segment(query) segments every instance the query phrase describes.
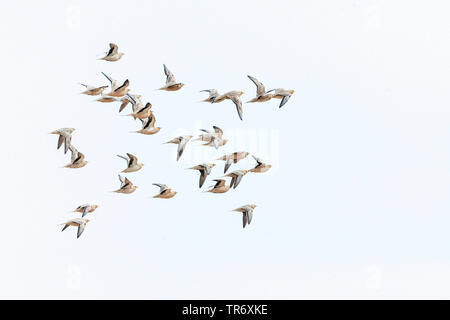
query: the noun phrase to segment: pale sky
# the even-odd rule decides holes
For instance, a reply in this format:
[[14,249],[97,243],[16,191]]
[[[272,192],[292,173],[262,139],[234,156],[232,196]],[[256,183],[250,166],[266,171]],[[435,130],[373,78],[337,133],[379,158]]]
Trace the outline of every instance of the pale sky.
[[[95,1],[3,1],[0,5],[0,33],[4,43],[0,61],[3,114],[1,118],[3,185],[0,279],[0,298],[214,299],[387,298],[450,298],[450,125],[450,81],[450,2],[388,1],[171,1]],[[139,128],[139,122],[119,115],[118,104],[93,103],[94,97],[80,95],[80,82],[96,85],[108,84],[101,71],[121,81],[129,79],[132,93],[141,94],[143,102],[151,102],[161,131],[152,137],[128,133]],[[198,187],[199,172],[184,169],[234,151],[248,151],[274,165],[264,174],[249,173],[235,190],[220,195],[201,192],[223,174],[223,161],[214,168],[202,191]],[[240,121],[230,100],[214,105],[198,102],[206,97],[199,89],[244,90],[243,101],[251,100],[257,90],[246,75],[253,75],[269,89],[282,87],[296,91],[285,107],[278,109],[279,100],[258,104],[244,104],[244,121]],[[190,142],[180,161],[176,161],[176,146],[162,144],[180,134],[199,134],[199,128],[221,127],[230,142],[218,151]],[[56,148],[57,137],[47,133],[62,127],[74,127],[73,144],[86,155],[87,167],[74,170],[62,168],[71,158]],[[119,187],[117,174],[126,164],[116,154],[134,153],[146,167],[126,176],[140,188],[129,196],[109,192]],[[61,233],[59,223],[80,215],[69,212],[85,202],[99,205],[79,240],[73,227]],[[154,91],[164,84],[163,62],[186,87],[177,92]],[[251,225],[243,230],[240,214],[230,211],[244,204],[257,204]],[[96,60],[113,41],[126,56],[114,63]],[[172,200],[152,199],[159,189],[151,183],[164,183],[179,192]],[[255,164],[250,156],[229,169],[249,169]]]

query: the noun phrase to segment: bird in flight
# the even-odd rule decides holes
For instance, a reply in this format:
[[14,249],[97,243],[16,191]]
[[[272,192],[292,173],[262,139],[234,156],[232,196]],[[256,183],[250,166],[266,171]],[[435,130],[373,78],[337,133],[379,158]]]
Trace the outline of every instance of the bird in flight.
[[224,139],[223,138],[223,130],[217,126],[213,126],[214,131],[209,131],[205,129],[199,129],[204,132],[206,133],[200,135],[195,141],[203,141],[207,142],[203,146],[213,146],[217,149],[221,146],[225,145],[226,144],[228,140]]
[[166,77],[166,85],[158,89],[160,90],[171,91],[176,91],[182,88],[185,85],[182,83],[180,83],[176,81],[175,77],[171,71],[167,68],[165,64],[164,65],[164,70]]
[[139,130],[134,132],[143,134],[147,135],[151,135],[155,134],[160,131],[161,128],[159,127],[155,127],[156,118],[155,117],[153,113],[154,112],[151,112],[148,117],[148,118],[144,120],[140,119],[142,124],[142,128]]
[[168,199],[173,197],[178,193],[175,191],[173,191],[166,185],[165,184],[153,183],[153,185],[157,186],[160,188],[159,193],[153,196],[153,198],[159,198]]
[[127,168],[122,171],[123,173],[134,172],[135,172],[141,169],[144,165],[145,164],[142,164],[138,163],[138,158],[135,156],[129,153],[126,153],[127,156],[117,155],[119,157],[127,161]]
[[61,225],[65,225],[64,226],[62,230],[63,231],[70,226],[73,226],[78,228],[77,233],[77,238],[79,238],[83,232],[85,228],[86,224],[90,221],[88,219],[74,218],[76,219],[72,219],[66,222],[61,224]]
[[231,187],[226,185],[226,180],[222,179],[215,179],[212,181],[214,181],[217,183],[213,186],[212,186],[210,190],[209,190],[205,192],[216,193],[223,193],[227,192],[230,188]]
[[57,145],[57,149],[59,149],[64,142],[64,154],[66,154],[71,144],[71,137],[72,133],[76,130],[73,128],[62,128],[57,130],[50,132],[50,134],[55,134],[59,135]]
[[241,160],[247,157],[250,154],[247,152],[234,152],[234,153],[223,156],[215,160],[221,160],[226,161],[225,164],[224,168],[224,172],[225,174],[233,162],[235,164]]
[[208,102],[212,103],[216,98],[220,96],[219,92],[215,89],[205,89],[207,90],[202,90],[199,92],[207,92],[209,93],[209,97],[201,101],[202,102]]
[[261,173],[268,171],[272,166],[269,164],[264,163],[261,159],[252,155],[252,156],[255,160],[257,163],[255,167],[253,169],[249,170],[250,172]]
[[148,118],[151,112],[150,110],[152,106],[150,102],[147,102],[146,105],[141,108],[135,112],[123,116],[132,116],[135,120],[137,119],[144,120]]
[[192,137],[191,135],[183,135],[185,136],[180,136],[173,139],[165,143],[167,144],[169,143],[178,144],[177,155],[177,161],[178,161],[183,153],[187,143]]
[[85,166],[85,165],[89,162],[84,160],[85,158],[84,154],[80,152],[72,145],[71,144],[69,148],[71,152],[71,162],[63,167],[68,168],[81,168]]
[[267,93],[263,84],[255,78],[249,75],[248,74],[248,78],[256,85],[257,89],[256,93],[256,97],[248,101],[247,103],[259,102],[263,102],[268,101],[272,98],[272,95]]
[[231,100],[235,104],[240,120],[243,120],[243,112],[241,96],[245,93],[241,91],[230,91],[214,99],[211,103],[217,103],[227,99]]
[[114,191],[114,192],[118,193],[129,194],[134,192],[137,188],[137,186],[134,186],[128,178],[124,178],[120,175],[119,174],[119,179],[121,183],[120,187],[119,189]]
[[231,177],[232,179],[230,183],[230,187],[233,187],[234,189],[238,186],[242,179],[248,172],[248,170],[236,170],[226,175],[226,177]]
[[98,205],[96,205],[84,204],[79,206],[73,211],[76,212],[82,213],[82,219],[86,214],[91,213],[97,209],[98,207]]
[[243,228],[245,228],[248,223],[248,225],[251,223],[253,215],[253,211],[256,207],[256,205],[245,205],[243,206],[238,208],[233,210],[233,211],[242,212],[243,216]]
[[98,60],[102,60],[111,61],[109,62],[117,61],[123,57],[124,53],[119,53],[118,51],[118,47],[116,44],[112,43],[109,44],[110,49],[109,50],[104,57],[103,57]]
[[272,98],[281,99],[281,101],[279,107],[280,108],[287,103],[287,102],[290,98],[294,92],[294,90],[287,90],[280,88],[278,89],[273,89],[267,92],[268,93],[273,91]]
[[216,164],[210,163],[212,164],[203,163],[205,164],[201,164],[187,169],[198,170],[199,170],[200,173],[199,188],[201,188],[206,180],[207,176],[210,174],[211,170],[215,165]]
[[83,94],[92,96],[95,96],[100,94],[109,86],[103,86],[97,87],[88,85],[81,83],[79,84],[83,86],[87,89],[84,91],[80,93]]

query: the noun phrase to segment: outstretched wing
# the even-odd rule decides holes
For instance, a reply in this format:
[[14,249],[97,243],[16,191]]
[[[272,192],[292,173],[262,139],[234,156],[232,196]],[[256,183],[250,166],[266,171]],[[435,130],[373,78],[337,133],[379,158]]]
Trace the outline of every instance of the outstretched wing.
[[248,78],[256,85],[257,89],[257,96],[261,96],[261,95],[265,94],[265,88],[263,84],[255,78],[249,75],[248,74]]

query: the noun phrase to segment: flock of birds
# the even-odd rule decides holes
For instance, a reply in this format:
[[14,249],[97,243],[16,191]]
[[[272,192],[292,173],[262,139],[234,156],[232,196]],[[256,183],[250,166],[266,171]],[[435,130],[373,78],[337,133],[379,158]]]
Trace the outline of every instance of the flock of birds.
[[[157,134],[161,128],[155,126],[156,119],[152,109],[152,104],[148,102],[144,104],[141,100],[141,95],[130,93],[129,87],[130,83],[128,78],[122,83],[102,72],[109,82],[110,86],[93,86],[81,84],[85,89],[82,94],[93,96],[100,96],[96,101],[105,103],[120,102],[119,114],[130,104],[133,112],[126,115],[140,120],[143,128],[134,132],[147,135]],[[225,176],[221,179],[214,179],[215,184],[204,192],[217,193],[224,193],[237,187],[248,172],[261,173],[268,171],[272,166],[257,157],[252,155],[256,162],[255,167],[248,170],[237,170],[227,174],[230,167],[248,156],[249,152],[235,152],[215,159],[225,161],[224,170]],[[71,150],[71,162],[63,167],[69,168],[83,168],[87,163],[84,154],[78,151],[72,143],[72,135],[75,130],[74,128],[61,128],[50,133],[58,135],[57,150],[64,144],[64,154]],[[247,103],[264,102],[274,99],[281,99],[280,108],[285,105],[295,90],[275,89],[266,91],[264,85],[252,76],[247,76],[256,86],[256,96]],[[219,103],[225,100],[230,100],[235,104],[239,118],[243,120],[242,91],[230,91],[222,95],[215,89],[200,90],[200,92],[209,92],[209,97],[202,102]],[[62,231],[71,226],[77,227],[77,239],[82,234],[89,220],[84,218],[88,214],[96,210],[99,205],[84,204],[77,207],[74,212],[81,213],[81,218],[75,218],[62,223],[63,227]],[[201,129],[202,133],[195,141],[202,141],[204,146],[209,146],[217,149],[226,144],[228,140],[223,138],[224,133],[222,129],[214,125],[212,130]],[[135,155],[129,153],[117,156],[126,161],[127,166],[121,173],[129,173],[139,171],[144,166]],[[179,91],[185,84],[176,81],[175,76],[164,64],[164,70],[166,77],[166,84],[158,90],[173,91]],[[203,163],[187,169],[198,170],[200,174],[199,189],[203,186],[212,169],[217,164],[211,163]],[[112,192],[124,194],[131,194],[138,188],[129,179],[119,174],[120,188]],[[165,143],[177,144],[177,162],[183,153],[187,144],[193,137],[192,135],[182,135]],[[243,228],[252,221],[253,211],[257,206],[253,204],[242,206],[232,211],[242,212]],[[120,60],[125,53],[120,53],[116,44],[110,43],[110,49],[99,59],[112,62]],[[166,185],[159,183],[152,184],[159,187],[159,191],[153,198],[171,199],[178,193]],[[225,178],[232,178],[228,186]],[[110,87],[108,94],[103,92]]]

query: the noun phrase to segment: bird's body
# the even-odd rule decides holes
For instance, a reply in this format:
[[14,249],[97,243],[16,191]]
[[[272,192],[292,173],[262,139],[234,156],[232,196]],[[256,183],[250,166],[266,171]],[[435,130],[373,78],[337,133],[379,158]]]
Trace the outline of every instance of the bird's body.
[[69,148],[71,152],[71,162],[63,167],[68,168],[81,168],[85,166],[88,162],[84,160],[85,158],[84,154],[80,152],[72,145],[71,144]]
[[223,193],[227,192],[230,188],[231,187],[226,185],[226,181],[223,179],[216,179],[212,181],[215,181],[216,183],[213,187],[212,185],[212,189],[211,189],[206,192],[215,193]]
[[81,92],[81,94],[83,94],[93,96],[99,95],[103,93],[103,91],[109,86],[103,86],[97,87],[84,84],[80,83],[80,85],[84,86],[86,89],[86,90]]
[[187,143],[192,137],[191,135],[183,135],[185,136],[180,136],[173,139],[167,142],[166,141],[166,145],[168,143],[178,144],[177,155],[177,161],[178,161],[183,153]]
[[265,102],[270,100],[271,98],[272,100],[272,94],[267,93],[263,84],[255,78],[249,75],[248,74],[248,78],[255,84],[257,88],[256,97],[247,102],[248,103],[261,102]]
[[128,85],[129,87],[129,81],[127,78],[122,85],[116,88],[111,90],[110,92],[105,94],[106,96],[113,97],[122,97],[129,92]]
[[153,198],[156,198],[169,199],[173,197],[177,194],[177,192],[172,190],[166,185],[165,184],[153,183],[153,185],[157,186],[161,189],[160,190],[158,194],[153,196]]
[[126,160],[127,162],[127,168],[122,171],[124,173],[135,172],[141,169],[144,165],[145,164],[142,164],[138,163],[138,158],[135,156],[129,153],[128,152],[126,158],[125,156],[117,155],[119,157]]
[[139,119],[144,120],[148,118],[151,112],[150,110],[152,106],[151,103],[148,102],[147,104],[137,111],[130,114],[124,115],[126,116],[130,116],[134,118],[135,119]]
[[226,177],[231,177],[232,179],[230,183],[230,188],[233,187],[234,189],[238,186],[242,179],[248,172],[248,170],[236,170],[226,175]]
[[233,211],[240,212],[243,214],[243,228],[245,228],[248,223],[248,225],[251,223],[253,215],[253,211],[256,207],[256,205],[245,205],[243,206],[238,208],[233,210]]
[[64,154],[66,154],[70,147],[71,143],[71,137],[72,133],[76,130],[73,128],[62,128],[57,130],[50,132],[50,134],[57,134],[58,136],[57,149],[59,149],[64,142]]
[[125,53],[119,53],[118,51],[118,47],[116,44],[112,43],[109,44],[110,48],[109,50],[104,57],[100,58],[100,60],[104,60],[112,62],[115,61],[119,61],[117,60],[121,59],[124,54]]
[[74,218],[76,219],[72,219],[60,225],[64,225],[63,229],[60,231],[63,231],[70,226],[76,227],[78,228],[77,233],[77,238],[79,238],[83,232],[85,228],[86,224],[90,221],[88,219]]
[[177,82],[174,75],[173,74],[166,66],[167,65],[162,65],[164,66],[164,70],[166,77],[166,83],[164,87],[159,88],[159,90],[172,91],[176,91],[180,89],[185,85],[182,83]]
[[225,164],[224,169],[224,173],[226,173],[232,163],[236,163],[245,158],[250,154],[247,152],[234,152],[234,153],[223,156],[217,159],[217,160],[221,160],[226,161]]
[[222,129],[216,126],[213,126],[214,131],[210,131],[203,129],[200,130],[206,133],[200,135],[196,141],[205,141],[206,143],[202,145],[207,146],[212,146],[216,148],[216,149],[220,147],[221,146],[225,145],[228,140],[224,139],[223,138],[223,133]]
[[76,212],[82,213],[82,217],[84,217],[86,214],[91,213],[97,209],[98,207],[98,205],[96,205],[84,204],[79,206],[73,211]]
[[264,163],[262,160],[254,156],[253,157],[257,163],[255,167],[253,169],[249,170],[250,172],[259,173],[263,173],[269,170],[272,166],[269,164]]
[[277,99],[281,99],[281,101],[279,107],[280,109],[284,104],[288,103],[287,102],[295,91],[293,90],[286,90],[282,88],[277,88],[279,89],[273,89],[267,92],[268,93],[273,91],[272,96],[273,98]]
[[209,164],[205,163],[189,168],[190,169],[195,170],[199,170],[200,173],[199,188],[201,188],[206,180],[207,176],[210,174],[211,170],[215,165],[216,164]]
[[[205,89],[207,90],[202,90],[199,92],[207,92],[209,93],[209,97],[201,101],[202,102],[210,102],[210,103],[214,102],[215,99],[220,96],[219,92],[215,89]],[[223,98],[222,102],[224,100]],[[220,102],[219,100],[218,102]]]
[[231,91],[219,96],[212,101],[212,103],[217,103],[227,99],[231,100],[235,104],[238,115],[241,120],[243,119],[243,112],[241,96],[245,93],[241,91]]
[[124,178],[120,175],[119,174],[119,179],[121,183],[121,185],[119,189],[113,192],[125,194],[130,194],[134,192],[137,188],[137,186],[134,186],[128,178]]
[[161,128],[159,127],[155,127],[155,124],[156,120],[154,115],[151,111],[148,118],[144,120],[140,119],[142,123],[142,129],[134,132],[139,133],[147,135],[151,135],[155,134],[159,132]]
[[102,94],[100,98],[96,99],[96,101],[104,103],[108,103],[118,101],[117,98],[118,97],[111,96],[104,94]]

